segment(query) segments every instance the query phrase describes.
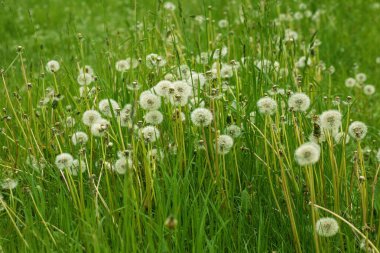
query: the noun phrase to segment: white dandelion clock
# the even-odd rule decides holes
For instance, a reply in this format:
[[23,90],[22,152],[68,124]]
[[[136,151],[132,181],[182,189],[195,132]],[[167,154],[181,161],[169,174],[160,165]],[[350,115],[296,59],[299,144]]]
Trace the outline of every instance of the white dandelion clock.
[[140,130],[140,137],[144,139],[146,142],[150,143],[154,142],[159,139],[160,135],[160,132],[156,127],[152,126],[147,126]]
[[317,144],[313,142],[303,143],[299,148],[296,149],[295,154],[295,158],[297,162],[300,166],[305,166],[314,164],[318,162],[320,157],[320,146]]
[[110,125],[108,121],[104,119],[101,119],[99,120],[91,126],[91,134],[96,137],[100,137],[104,136],[104,135],[107,131]]
[[76,176],[80,173],[83,173],[87,171],[87,165],[84,160],[82,160],[74,159],[71,167],[69,171],[72,175]]
[[7,178],[5,179],[1,182],[1,188],[7,190],[12,190],[17,187],[18,183],[18,180],[16,179]]
[[130,62],[126,60],[120,60],[116,62],[115,65],[116,70],[120,72],[125,72],[129,70],[131,66],[130,67]]
[[289,109],[290,107],[293,111],[297,111],[304,112],[310,107],[310,97],[303,93],[294,93],[289,98],[288,103]]
[[62,153],[58,155],[57,155],[55,160],[55,164],[58,169],[61,170],[66,169],[70,169],[73,163],[73,158],[71,154],[67,153]]
[[78,145],[78,144],[82,145],[87,143],[88,139],[88,135],[85,132],[79,131],[73,134],[71,139],[73,144],[74,145]]
[[119,114],[120,120],[120,124],[122,127],[126,127],[130,125],[132,117],[132,105],[130,104],[126,104],[120,112],[120,116]]
[[315,228],[318,235],[324,237],[331,237],[337,234],[339,230],[339,226],[337,222],[334,218],[326,217],[322,218],[320,218],[316,223]]
[[338,129],[341,125],[342,115],[339,111],[335,110],[330,110],[323,112],[320,116],[320,120],[322,129],[329,130],[334,130]]
[[165,2],[163,6],[164,8],[165,9],[169,11],[173,11],[177,8],[176,7],[172,2]]
[[219,154],[224,155],[230,152],[230,151],[233,146],[234,142],[232,137],[228,135],[221,135],[217,138],[216,145],[218,153]]
[[82,117],[82,121],[85,125],[90,126],[92,125],[101,119],[101,116],[99,112],[95,110],[88,110],[86,111],[85,111]]
[[334,141],[338,144],[342,144],[344,141],[346,145],[347,144],[348,144],[350,140],[350,136],[347,134],[343,132],[341,132],[337,133],[334,137]]
[[108,117],[112,117],[114,115],[116,116],[117,113],[116,113],[120,108],[119,104],[116,101],[112,99],[104,99],[100,101],[98,107],[100,112],[104,114],[104,115]]
[[154,92],[159,96],[163,97],[167,97],[169,94],[169,90],[172,85],[172,82],[167,80],[163,80],[159,82],[153,87]]
[[374,85],[368,84],[363,87],[363,91],[365,95],[370,96],[374,94],[376,90]]
[[185,97],[189,97],[192,93],[192,88],[188,84],[186,81],[176,81],[172,83],[171,88],[174,89],[174,94],[180,95]]
[[357,82],[356,79],[349,77],[351,78],[347,78],[345,81],[345,86],[349,88],[354,88],[352,87],[356,86]]
[[221,28],[227,28],[229,24],[228,20],[224,19],[220,20],[219,19],[218,26]]
[[156,54],[153,53],[146,56],[146,65],[147,67],[152,69],[158,67],[162,67],[166,65],[166,60],[162,57]]
[[162,123],[163,119],[163,115],[160,111],[156,110],[154,111],[150,111],[145,114],[144,118],[145,122],[152,125],[156,125]]
[[92,75],[88,73],[83,73],[85,72],[78,74],[77,80],[78,84],[82,86],[91,84],[92,83],[94,79]]
[[123,175],[127,172],[128,168],[131,168],[133,164],[131,159],[130,158],[122,157],[117,160],[116,161],[114,165],[113,170],[117,173],[121,175]]
[[60,66],[59,62],[55,60],[53,60],[49,61],[46,65],[46,69],[49,73],[53,73],[57,72],[60,68]]
[[240,127],[236,125],[231,125],[227,127],[225,131],[228,135],[234,138],[237,138],[241,136],[242,132]]
[[367,79],[367,78],[366,74],[362,73],[357,73],[355,77],[358,82],[360,83],[364,83]]
[[210,125],[213,119],[213,116],[210,110],[205,108],[196,108],[191,114],[191,120],[194,125],[204,127]]
[[142,93],[141,93],[139,101],[141,108],[145,110],[155,110],[159,109],[161,105],[161,101],[160,97],[157,96],[152,93],[148,92],[144,92]]
[[348,132],[352,138],[356,139],[357,140],[361,140],[366,136],[368,129],[366,125],[362,122],[358,121],[355,121],[351,123],[349,127]]
[[277,102],[273,99],[269,97],[264,97],[260,99],[259,99],[257,103],[258,108],[260,113],[267,115],[271,115],[275,113],[277,109]]

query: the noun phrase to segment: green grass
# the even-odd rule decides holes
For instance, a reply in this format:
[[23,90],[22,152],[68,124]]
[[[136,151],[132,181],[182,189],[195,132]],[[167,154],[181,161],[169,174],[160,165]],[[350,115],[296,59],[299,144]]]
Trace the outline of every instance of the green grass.
[[[379,95],[380,64],[377,64],[380,20],[374,1],[305,1],[306,9],[312,13],[321,12],[319,19],[305,18],[275,23],[281,13],[294,15],[299,9],[300,1],[194,1],[175,1],[175,11],[164,10],[162,1],[57,1],[18,1],[2,0],[0,10],[1,128],[0,180],[1,184],[0,217],[0,252],[303,252],[359,252],[363,237],[380,248],[380,198],[377,180],[379,169],[380,110]],[[198,105],[174,106],[163,98],[160,110],[165,119],[157,126],[161,136],[155,143],[147,143],[139,136],[139,129],[148,125],[144,120],[145,111],[138,104],[140,92],[151,89],[169,73],[181,80],[178,69],[182,64],[209,77],[214,62],[230,63],[236,61],[242,66],[229,78],[221,78],[220,67],[216,67],[214,80],[210,78],[199,97],[213,113],[213,121],[209,127],[196,127],[191,120],[191,113]],[[319,126],[313,119],[329,109],[339,110],[343,116],[340,130],[346,134],[351,121],[362,121],[368,125],[368,133],[362,141],[352,139],[348,144],[337,144],[327,132],[326,141],[320,143],[321,155],[317,164],[302,167],[297,164],[294,153]],[[121,127],[117,110],[108,118],[110,126],[103,137],[92,136],[89,126],[82,124],[82,115],[86,110],[97,109],[101,99],[115,99],[122,109],[128,103],[133,105],[132,128]],[[233,148],[225,155],[219,155],[214,142],[232,123],[242,127],[242,135],[234,139]],[[60,171],[55,164],[56,155],[68,152],[75,158],[84,160],[88,170],[74,177],[67,168]],[[96,88],[95,95],[80,97],[77,73],[86,65],[93,67],[96,80],[90,86]],[[289,91],[302,91],[311,98],[311,106],[306,112],[292,112],[288,106]],[[339,224],[339,231],[334,237],[321,237],[315,231],[315,221],[322,217],[334,217]],[[105,163],[114,164],[118,159],[118,151],[130,150],[132,165],[123,176],[108,169]],[[362,87],[346,88],[345,80],[361,72],[367,75],[366,84],[373,84],[377,90],[372,96],[365,95]],[[269,94],[279,105],[272,116],[260,114],[256,101]],[[203,52],[212,52],[224,46],[228,47],[228,54],[220,60],[210,60],[208,64],[198,64],[196,58]],[[122,73],[115,69],[115,62],[128,57],[141,59],[138,68]],[[145,65],[146,56],[152,53],[160,54],[168,62],[164,67],[151,69]],[[287,69],[288,75],[283,76],[274,68],[264,71],[257,67],[256,61],[277,61],[280,69]],[[78,131],[85,131],[90,140],[84,145],[72,145],[71,136]],[[55,73],[47,73],[45,66],[49,60],[58,60],[61,68]],[[298,40],[283,42],[286,28],[298,32]],[[313,63],[303,68],[294,65],[303,55]],[[54,91],[55,98],[42,105],[48,86]],[[4,184],[8,178],[17,180],[17,186],[10,190]],[[142,86],[136,92],[126,87],[135,80]],[[230,21],[226,29],[217,26],[221,18]],[[76,124],[71,128],[66,122],[67,117],[74,117]],[[156,159],[149,159],[148,155],[155,148],[159,153]],[[195,20],[198,14],[207,18],[201,25]],[[175,113],[184,113],[186,119],[182,122]],[[323,43],[310,51],[317,39]],[[321,69],[319,61],[325,62],[326,70]],[[284,88],[285,94],[271,93]],[[330,66],[335,66],[335,73],[327,71]],[[216,90],[221,96],[212,96]]]

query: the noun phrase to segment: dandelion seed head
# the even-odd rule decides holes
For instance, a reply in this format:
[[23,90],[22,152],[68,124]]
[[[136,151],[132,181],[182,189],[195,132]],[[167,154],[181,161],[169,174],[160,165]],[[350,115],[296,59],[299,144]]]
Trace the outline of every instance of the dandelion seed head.
[[357,140],[361,140],[366,136],[368,129],[366,125],[362,122],[358,121],[355,121],[351,123],[349,127],[348,132],[352,138],[356,139]]
[[159,139],[160,135],[160,132],[156,127],[152,126],[146,126],[140,130],[140,135],[146,142],[150,143],[154,142]]
[[49,73],[53,73],[57,72],[60,68],[60,66],[59,62],[55,60],[53,60],[49,61],[46,65],[46,69]]
[[87,166],[84,160],[82,160],[74,159],[71,167],[69,171],[72,175],[76,176],[80,173],[85,173],[83,172],[87,171]]
[[358,82],[360,83],[364,83],[367,79],[367,78],[366,74],[362,73],[357,73],[355,77]]
[[291,95],[288,101],[288,105],[293,111],[297,111],[304,112],[309,108],[310,104],[310,99],[306,94],[302,93],[295,93]]
[[275,113],[277,109],[277,102],[273,99],[269,97],[263,97],[258,100],[257,105],[260,113],[267,115],[271,115]]
[[232,137],[228,135],[220,135],[217,139],[216,145],[218,150],[218,153],[222,155],[224,155],[230,152],[230,151],[233,146],[234,142]]
[[161,105],[161,98],[155,95],[149,91],[147,91],[142,93],[141,93],[139,101],[141,108],[145,110],[155,110],[159,109]]
[[112,117],[114,114],[116,117],[117,112],[120,108],[119,104],[114,100],[112,99],[104,99],[100,101],[98,107],[100,112],[106,116],[108,117]]
[[154,92],[159,96],[163,97],[167,97],[169,94],[169,88],[172,87],[172,82],[167,80],[163,80],[159,82],[153,88]]
[[153,125],[155,125],[160,124],[163,120],[163,115],[160,111],[156,110],[154,111],[150,111],[145,114],[144,118],[146,123]]
[[240,127],[236,125],[230,125],[226,128],[225,133],[234,138],[236,138],[240,137],[241,133],[242,132]]
[[348,77],[345,81],[345,86],[349,88],[354,88],[352,87],[356,86],[357,82],[356,79],[355,79],[351,77],[349,79]]
[[82,86],[91,84],[92,83],[94,79],[92,75],[88,73],[80,73],[77,78],[77,80],[78,84]]
[[374,85],[368,84],[363,87],[363,91],[365,95],[370,96],[374,94],[376,90]]
[[[1,182],[1,185],[2,189],[8,190],[12,190],[17,187],[18,183],[18,180],[16,179],[7,178],[5,179]],[[1,196],[2,198],[2,195]]]
[[295,154],[295,158],[297,162],[300,166],[305,166],[314,164],[318,162],[320,157],[320,146],[317,144],[313,142],[309,142],[301,145],[301,146],[296,149]]
[[88,136],[85,132],[79,131],[73,134],[71,139],[74,146],[75,145],[82,144],[86,144],[88,140]]
[[101,119],[101,116],[99,112],[95,110],[89,110],[85,111],[82,117],[82,120],[85,125],[90,126],[97,122],[97,121]]
[[55,160],[55,164],[58,169],[61,170],[66,169],[70,169],[73,163],[73,158],[71,154],[67,153],[62,153],[58,155],[57,155]]
[[133,164],[132,160],[130,158],[122,157],[118,159],[117,159],[114,165],[113,170],[117,173],[121,175],[123,175],[127,172],[128,168],[132,168]]
[[316,223],[315,228],[318,235],[324,237],[331,237],[337,234],[339,230],[339,226],[337,222],[334,218],[326,217],[322,218],[320,218]]
[[211,121],[213,120],[213,116],[210,110],[205,108],[197,108],[191,112],[191,120],[194,125],[204,127],[210,125]]
[[338,144],[342,144],[345,139],[345,144],[348,144],[350,140],[350,136],[347,134],[343,132],[338,132],[338,133],[334,135],[334,141]]
[[334,130],[338,129],[341,125],[342,115],[339,111],[335,110],[330,110],[323,112],[320,116],[320,120],[322,129],[329,130]]

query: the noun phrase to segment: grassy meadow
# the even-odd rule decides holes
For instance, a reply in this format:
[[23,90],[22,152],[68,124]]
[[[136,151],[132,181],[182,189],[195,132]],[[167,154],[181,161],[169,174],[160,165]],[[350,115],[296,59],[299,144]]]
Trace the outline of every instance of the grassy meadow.
[[380,186],[378,182],[380,166],[380,29],[380,2],[359,0],[336,1],[178,0],[167,2],[161,0],[121,1],[0,0],[0,109],[0,253],[17,252],[276,252],[380,252]]

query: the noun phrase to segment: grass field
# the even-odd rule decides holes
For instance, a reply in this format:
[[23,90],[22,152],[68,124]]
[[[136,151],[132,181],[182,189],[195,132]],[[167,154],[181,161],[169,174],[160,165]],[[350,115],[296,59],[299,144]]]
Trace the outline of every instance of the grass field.
[[380,48],[380,2],[359,0],[327,1],[192,0],[167,2],[150,0],[118,1],[0,0],[0,7],[1,144],[0,165],[0,252],[322,252],[380,252],[380,185],[378,181],[380,166]]

